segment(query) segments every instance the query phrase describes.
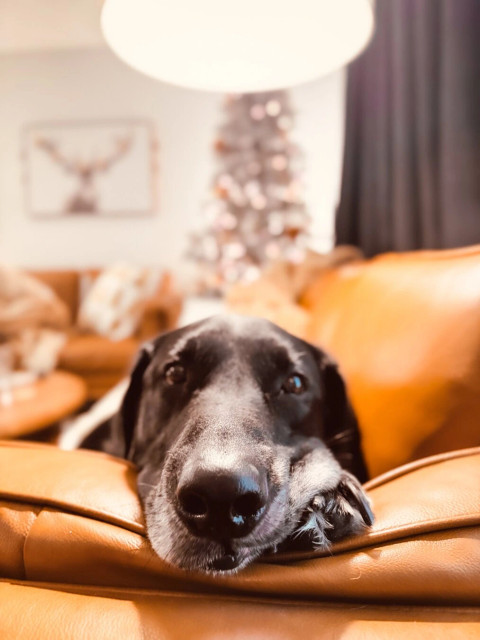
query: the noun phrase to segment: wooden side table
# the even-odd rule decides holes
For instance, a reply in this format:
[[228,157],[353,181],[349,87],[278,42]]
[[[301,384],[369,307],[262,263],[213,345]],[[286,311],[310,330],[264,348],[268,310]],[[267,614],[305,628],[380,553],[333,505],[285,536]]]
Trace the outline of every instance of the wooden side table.
[[73,374],[61,371],[55,371],[43,378],[33,383],[13,390],[13,402],[7,406],[0,406],[0,438],[9,439],[31,434],[61,420],[80,408],[87,398],[87,391],[85,382],[79,377]]

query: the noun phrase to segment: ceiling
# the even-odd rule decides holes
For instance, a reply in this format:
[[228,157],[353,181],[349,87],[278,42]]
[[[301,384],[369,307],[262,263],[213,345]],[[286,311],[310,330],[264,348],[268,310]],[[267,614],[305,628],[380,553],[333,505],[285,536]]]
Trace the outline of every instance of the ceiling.
[[99,23],[100,10],[104,0],[0,0],[0,53],[10,53],[34,51],[86,48],[105,46]]

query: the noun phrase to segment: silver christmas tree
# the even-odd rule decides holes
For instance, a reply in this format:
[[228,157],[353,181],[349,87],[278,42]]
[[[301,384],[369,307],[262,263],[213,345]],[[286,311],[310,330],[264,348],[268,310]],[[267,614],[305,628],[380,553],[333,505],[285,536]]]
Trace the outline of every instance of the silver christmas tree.
[[219,131],[214,147],[221,167],[213,181],[213,199],[207,203],[205,210],[206,221],[205,228],[191,237],[189,254],[202,268],[208,288],[222,291],[235,282],[255,280],[260,274],[262,267],[270,261],[281,259],[293,262],[302,261],[310,219],[306,212],[302,196],[303,189],[300,174],[302,167],[302,157],[298,147],[289,139],[293,123],[293,115],[288,96],[285,90],[265,93],[228,95],[225,100],[226,119]]

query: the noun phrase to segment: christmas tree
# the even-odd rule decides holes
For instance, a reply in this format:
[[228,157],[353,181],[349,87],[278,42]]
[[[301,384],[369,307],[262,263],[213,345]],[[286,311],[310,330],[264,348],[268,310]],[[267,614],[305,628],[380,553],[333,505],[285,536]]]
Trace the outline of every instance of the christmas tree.
[[205,207],[206,227],[192,236],[189,254],[202,268],[208,288],[225,291],[231,283],[254,281],[268,262],[280,259],[292,262],[301,262],[306,243],[309,220],[302,198],[302,185],[299,175],[302,157],[299,148],[288,138],[293,125],[293,113],[285,90],[265,93],[228,95],[225,101],[226,118],[214,146],[221,167],[213,181],[213,198]]

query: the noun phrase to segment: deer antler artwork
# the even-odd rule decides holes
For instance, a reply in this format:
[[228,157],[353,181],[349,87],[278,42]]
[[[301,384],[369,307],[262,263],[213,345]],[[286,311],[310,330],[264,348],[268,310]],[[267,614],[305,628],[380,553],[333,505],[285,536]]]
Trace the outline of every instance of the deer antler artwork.
[[64,154],[55,140],[45,137],[38,137],[35,141],[36,146],[41,149],[58,165],[67,173],[75,176],[78,182],[73,194],[67,198],[64,209],[65,213],[98,213],[98,193],[96,187],[96,178],[99,174],[108,172],[121,158],[125,156],[132,147],[133,135],[129,133],[115,139],[113,149],[109,155],[97,157],[87,161],[79,158],[71,158]]

